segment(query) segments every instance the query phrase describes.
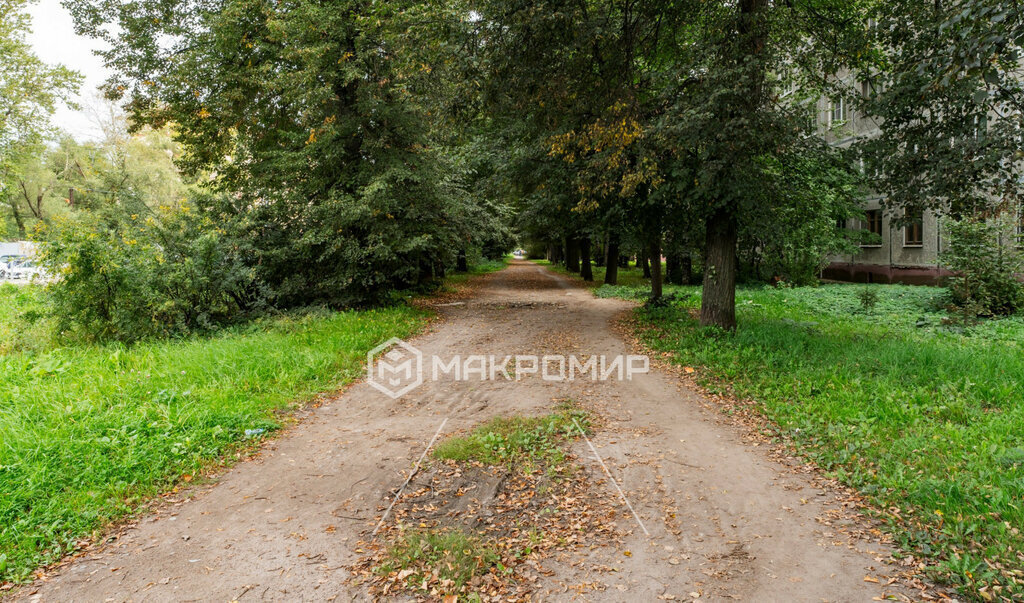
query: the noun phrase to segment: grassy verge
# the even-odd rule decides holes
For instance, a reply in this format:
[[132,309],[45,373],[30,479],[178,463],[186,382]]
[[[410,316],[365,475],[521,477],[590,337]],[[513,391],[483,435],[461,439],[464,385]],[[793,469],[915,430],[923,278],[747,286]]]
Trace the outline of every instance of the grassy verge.
[[[737,296],[739,328],[734,334],[699,328],[695,318],[700,293],[697,287],[674,288],[683,300],[664,308],[637,311],[640,338],[655,350],[669,352],[676,362],[697,368],[700,382],[713,391],[729,390],[735,397],[752,401],[804,455],[844,482],[859,489],[890,524],[891,532],[906,553],[929,565],[935,578],[955,585],[971,597],[987,600],[1024,596],[1024,398],[1024,317],[987,321],[968,327],[960,326],[941,309],[941,290],[924,287],[828,285],[799,289],[741,288]],[[637,287],[597,288],[596,294],[640,300],[647,292]],[[869,287],[877,296],[862,294]]]
[[477,264],[470,266],[468,272],[462,273],[452,272],[447,275],[444,282],[444,287],[449,287],[461,285],[465,283],[474,276],[495,272],[504,269],[509,263],[511,256],[507,256],[499,260],[484,260]]
[[17,286],[10,283],[1,283],[0,288],[0,355],[19,351],[44,349],[50,346],[50,337],[47,327],[40,319],[45,311],[41,293],[41,287],[36,285],[23,285]]
[[[650,279],[644,277],[641,269],[632,264],[627,268],[619,268],[617,274],[618,287],[633,289],[646,287],[650,287]],[[579,274],[571,271],[559,264],[552,264],[546,260],[532,260],[535,264],[545,266],[554,271],[564,275],[579,279]],[[592,266],[594,281],[587,283],[587,286],[596,288],[609,286],[603,284],[606,272],[606,267]],[[670,284],[665,287],[672,287]]]
[[[40,288],[0,286],[0,583],[25,581],[37,566],[57,560],[110,523],[143,507],[149,499],[200,472],[281,426],[280,412],[312,398],[317,393],[335,390],[361,375],[367,351],[386,339],[411,335],[426,322],[428,312],[405,305],[365,311],[312,311],[256,321],[209,336],[125,345],[56,346],[47,337]],[[472,273],[451,279],[462,283],[473,275],[502,268],[503,262],[477,266]]]
[[549,466],[557,466],[565,460],[565,453],[562,446],[565,440],[579,437],[581,428],[585,431],[590,427],[587,413],[563,402],[555,413],[539,417],[498,417],[479,426],[467,435],[449,438],[436,446],[432,454],[435,459],[462,462],[475,461],[487,465],[517,465],[529,472],[538,464]]

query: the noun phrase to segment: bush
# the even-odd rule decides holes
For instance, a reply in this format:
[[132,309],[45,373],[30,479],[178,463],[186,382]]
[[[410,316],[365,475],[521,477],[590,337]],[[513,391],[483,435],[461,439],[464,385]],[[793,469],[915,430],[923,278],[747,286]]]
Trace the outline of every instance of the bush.
[[954,305],[975,315],[1007,315],[1015,313],[1024,307],[1024,285],[1018,279],[1024,267],[1021,254],[1014,245],[1003,244],[1003,234],[1013,232],[1012,224],[1005,218],[987,220],[975,218],[947,221],[945,225],[946,247],[939,257],[955,275],[949,278],[947,284]]
[[851,168],[852,163],[842,150],[811,147],[784,158],[765,160],[764,194],[771,194],[780,203],[759,202],[759,209],[746,224],[741,225],[738,247],[741,279],[762,282],[782,282],[798,286],[817,284],[821,272],[833,256],[860,251],[857,245],[863,236],[860,232],[845,228],[846,220],[857,216],[863,197],[861,175]]
[[879,300],[878,292],[874,289],[866,286],[857,293],[861,305],[861,309],[865,312],[869,312],[873,311]]
[[117,340],[125,342],[204,330],[233,320],[260,307],[260,299],[253,276],[231,244],[209,219],[187,205],[180,208],[159,210],[144,217],[115,210],[106,214],[84,213],[73,218],[60,220],[38,232],[40,261],[46,270],[57,278],[46,288],[59,334],[91,340]]

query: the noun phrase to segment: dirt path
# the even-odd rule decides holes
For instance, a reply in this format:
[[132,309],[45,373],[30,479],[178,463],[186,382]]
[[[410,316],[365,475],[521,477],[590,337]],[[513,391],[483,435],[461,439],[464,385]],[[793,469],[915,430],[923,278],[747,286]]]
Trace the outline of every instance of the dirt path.
[[[445,433],[466,429],[497,415],[545,413],[558,398],[572,397],[603,415],[605,422],[592,439],[652,535],[648,538],[625,511],[618,523],[623,535],[619,546],[582,547],[554,561],[553,572],[533,593],[540,600],[653,600],[866,601],[897,590],[880,585],[897,570],[882,563],[879,543],[850,540],[840,529],[819,519],[841,516],[835,497],[773,461],[738,428],[726,424],[672,377],[654,370],[629,382],[455,381],[428,382],[395,401],[362,382],[312,413],[249,462],[241,463],[213,484],[190,493],[190,499],[146,518],[113,541],[20,593],[22,597],[53,601],[190,600],[213,601],[367,599],[365,590],[346,584],[346,567],[358,560],[357,541],[367,536],[384,507],[445,417]],[[626,354],[629,346],[611,329],[614,318],[630,306],[624,301],[595,299],[589,291],[530,263],[516,262],[508,269],[484,278],[472,299],[440,308],[445,319],[413,342],[425,355],[484,354]]]

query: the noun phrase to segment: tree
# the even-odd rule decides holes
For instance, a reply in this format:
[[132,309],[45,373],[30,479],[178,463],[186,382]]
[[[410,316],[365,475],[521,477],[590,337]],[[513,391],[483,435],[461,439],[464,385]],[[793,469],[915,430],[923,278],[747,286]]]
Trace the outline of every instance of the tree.
[[[792,177],[788,169],[818,151],[831,163],[835,154],[807,131],[804,107],[779,99],[780,87],[798,81],[806,98],[832,89],[829,76],[864,44],[864,5],[833,0],[777,4],[761,0],[726,2],[604,0],[585,2],[469,2],[478,19],[470,24],[482,41],[477,45],[479,71],[470,80],[481,81],[483,103],[516,143],[547,150],[547,158],[561,159],[561,165],[544,167],[545,178],[568,182],[540,213],[556,211],[570,201],[572,212],[592,228],[619,229],[639,240],[640,258],[650,257],[651,297],[660,297],[662,248],[671,248],[673,276],[687,249],[704,248],[704,289],[701,322],[734,329],[737,250],[742,233],[783,221],[824,185],[813,172],[800,171],[810,178]],[[830,245],[804,245],[786,228],[779,229],[797,251],[823,254]],[[829,195],[823,213],[833,223],[850,208],[832,208],[838,197]],[[824,231],[835,240],[842,236],[834,227]]]
[[[809,102],[830,89],[830,78],[864,44],[864,5],[828,0],[771,4],[766,0],[741,0],[737,2],[694,2],[689,13],[692,25],[682,32],[684,42],[675,75],[663,93],[667,104],[665,133],[678,147],[670,172],[675,195],[686,199],[687,213],[704,221],[704,277],[700,324],[735,329],[735,289],[737,277],[737,250],[742,233],[765,227],[764,218],[772,220],[804,202],[815,185],[813,180],[788,177],[788,170],[810,152],[831,152],[815,138],[801,117],[807,113],[801,101],[783,101],[779,96],[784,87],[797,87]],[[781,229],[777,232],[799,245],[794,233]]]
[[868,83],[871,94],[862,100],[862,109],[879,123],[879,135],[863,143],[863,150],[869,173],[876,174],[876,186],[897,218],[906,210],[931,209],[957,217],[994,211],[1007,200],[1019,202],[1019,184],[1024,173],[1019,137],[1024,129],[1024,82],[1021,78],[1021,62],[1024,40],[1024,13],[1019,5],[991,0],[966,0],[951,2],[900,0],[878,4],[872,16],[878,25],[871,29],[879,58],[863,70],[860,79]]
[[409,3],[369,4],[348,0],[323,3],[304,0],[279,5],[256,0],[229,0],[212,4],[191,0],[142,4],[126,12],[120,0],[71,0],[70,5],[80,32],[107,40],[110,45],[104,59],[119,74],[106,85],[109,95],[126,99],[133,126],[173,124],[185,152],[179,163],[193,175],[203,171],[217,175],[207,186],[223,193],[224,202],[211,207],[216,221],[250,252],[246,256],[278,306],[323,303],[341,306],[382,301],[394,287],[417,285],[457,261],[472,196],[450,194],[449,166],[442,150],[431,146],[429,122],[409,90],[389,36],[386,17]]
[[1024,256],[1014,243],[1004,244],[1004,238],[1007,233],[1013,233],[1016,220],[1007,220],[1005,216],[994,220],[970,216],[957,220],[949,220],[944,223],[944,234],[947,244],[941,255],[943,261],[955,275],[947,280],[953,303],[966,315],[1006,315],[1013,314],[1024,308],[1024,284],[1017,278],[1024,268]]
[[[30,29],[30,18],[25,11],[31,0],[0,0],[0,200],[10,211],[17,228],[19,237],[24,238],[27,232],[26,213],[41,214],[41,198],[19,190],[17,179],[24,169],[26,162],[31,162],[40,149],[40,145],[50,131],[49,118],[61,102],[66,103],[81,81],[80,75],[60,65],[48,65],[34,55],[24,36]],[[22,198],[30,202],[26,207],[21,204]]]

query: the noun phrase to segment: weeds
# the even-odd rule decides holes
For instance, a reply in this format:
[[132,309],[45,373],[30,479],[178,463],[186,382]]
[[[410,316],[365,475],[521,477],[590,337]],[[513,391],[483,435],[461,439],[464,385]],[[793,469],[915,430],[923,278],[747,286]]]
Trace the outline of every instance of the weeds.
[[871,287],[865,287],[859,291],[857,295],[860,302],[862,311],[869,313],[873,311],[878,302],[879,298],[877,291]]
[[388,550],[383,562],[377,567],[376,572],[382,575],[397,573],[397,577],[409,590],[429,592],[432,587],[440,586],[444,594],[459,593],[475,578],[486,574],[496,568],[500,569],[501,558],[496,549],[479,536],[458,528],[441,528],[437,529],[407,529]]
[[447,439],[436,446],[432,454],[435,459],[461,462],[476,461],[486,465],[505,465],[510,467],[516,464],[523,464],[529,467],[539,464],[555,467],[565,461],[565,453],[562,446],[565,440],[580,436],[578,425],[585,431],[589,429],[589,421],[587,413],[568,403],[562,403],[555,413],[539,417],[525,417],[519,416],[495,418],[481,425],[465,436],[457,436]]

